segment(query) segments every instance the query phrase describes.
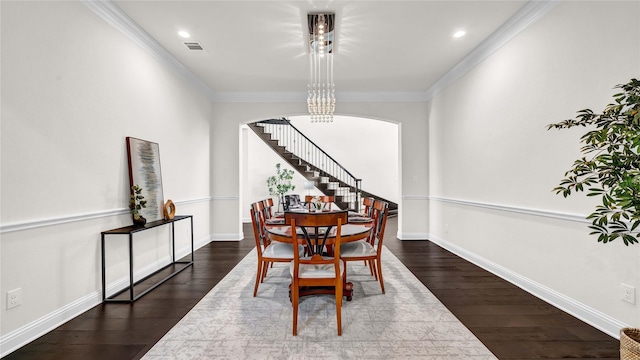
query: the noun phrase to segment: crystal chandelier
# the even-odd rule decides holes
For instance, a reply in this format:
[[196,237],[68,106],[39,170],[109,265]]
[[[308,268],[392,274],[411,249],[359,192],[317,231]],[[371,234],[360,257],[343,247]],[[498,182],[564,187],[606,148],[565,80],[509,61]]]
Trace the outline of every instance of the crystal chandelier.
[[311,122],[332,122],[335,109],[335,86],[333,82],[333,64],[334,24],[335,14],[309,14],[308,16],[310,66],[310,82],[308,85],[308,97],[307,101]]

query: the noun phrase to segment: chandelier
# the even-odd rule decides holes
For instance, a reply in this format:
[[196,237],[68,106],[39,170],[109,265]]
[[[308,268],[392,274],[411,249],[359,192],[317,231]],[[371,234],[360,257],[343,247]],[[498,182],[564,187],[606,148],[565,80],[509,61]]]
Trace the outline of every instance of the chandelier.
[[311,118],[311,122],[332,122],[335,109],[335,86],[333,82],[333,64],[334,24],[335,14],[308,14],[309,43],[310,65],[310,82],[308,85],[308,97],[307,101],[308,109]]

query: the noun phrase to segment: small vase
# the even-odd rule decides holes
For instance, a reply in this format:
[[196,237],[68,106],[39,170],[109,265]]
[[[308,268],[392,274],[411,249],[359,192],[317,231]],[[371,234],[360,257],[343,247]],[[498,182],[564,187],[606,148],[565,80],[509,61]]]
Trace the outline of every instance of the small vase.
[[145,218],[141,216],[138,219],[134,218],[133,220],[134,226],[142,227],[143,226],[146,224],[146,218]]

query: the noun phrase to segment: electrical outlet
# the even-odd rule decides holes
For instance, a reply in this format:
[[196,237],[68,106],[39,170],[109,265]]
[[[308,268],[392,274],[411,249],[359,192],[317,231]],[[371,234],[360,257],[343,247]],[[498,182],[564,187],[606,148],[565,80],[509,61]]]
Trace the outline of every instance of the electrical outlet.
[[622,292],[621,295],[622,300],[631,304],[635,304],[635,288],[631,286],[621,283],[620,287]]
[[18,288],[7,292],[7,310],[18,306],[21,305],[22,301],[22,297],[21,288]]

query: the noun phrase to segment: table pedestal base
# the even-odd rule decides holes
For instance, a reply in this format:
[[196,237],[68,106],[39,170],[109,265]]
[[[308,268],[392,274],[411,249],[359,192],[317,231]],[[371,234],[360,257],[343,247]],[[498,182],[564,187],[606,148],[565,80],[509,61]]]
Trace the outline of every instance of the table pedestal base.
[[[305,286],[301,287],[300,286],[299,295],[301,297],[303,296],[325,294],[323,295],[335,295],[335,288],[332,286],[320,286],[316,287]],[[345,282],[343,288],[343,296],[345,296],[347,301],[351,301],[353,294],[353,284],[350,282]],[[291,301],[291,283],[289,286],[289,297]]]

